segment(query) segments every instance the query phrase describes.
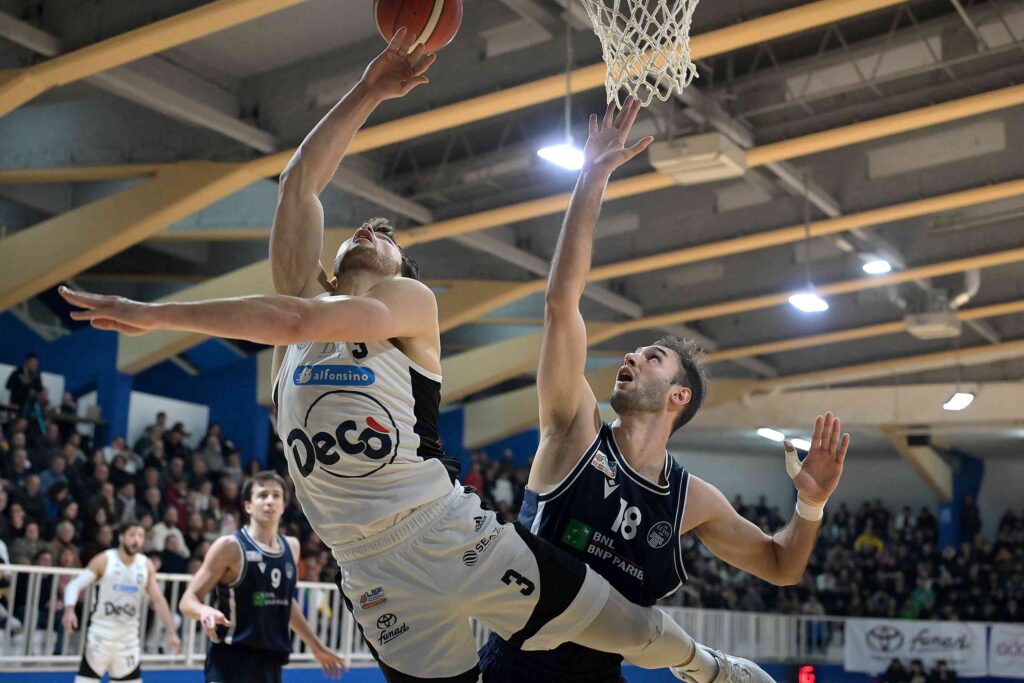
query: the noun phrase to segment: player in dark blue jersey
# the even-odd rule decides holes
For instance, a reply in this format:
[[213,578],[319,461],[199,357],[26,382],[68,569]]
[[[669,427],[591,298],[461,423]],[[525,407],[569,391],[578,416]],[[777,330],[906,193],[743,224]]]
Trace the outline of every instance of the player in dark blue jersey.
[[[708,383],[695,345],[667,336],[624,356],[610,401],[619,418],[609,425],[601,420],[597,399],[584,376],[588,342],[579,302],[588,279],[594,228],[609,174],[651,142],[648,137],[628,149],[624,145],[638,108],[630,102],[617,117],[611,104],[601,125],[591,116],[585,164],[571,200],[548,280],[543,348],[537,374],[541,436],[519,520],[534,533],[589,564],[629,600],[647,607],[676,590],[687,579],[680,552],[680,535],[692,530],[715,555],[735,566],[776,585],[796,584],[804,572],[818,533],[824,503],[838,485],[850,435],[840,436],[840,422],[829,413],[816,419],[809,455],[801,463],[792,445],[786,442],[786,466],[799,496],[791,523],[771,537],[740,516],[716,487],[686,472],[667,452],[668,437],[697,414]],[[494,635],[480,653],[485,683],[620,682],[622,657],[570,643],[548,652],[524,651]],[[689,656],[671,670],[676,677],[692,683],[771,680],[756,664],[693,643]]]
[[[294,597],[297,580],[299,551],[299,540],[280,534],[279,527],[286,502],[285,483],[279,475],[270,471],[258,473],[243,487],[243,499],[249,522],[246,527],[232,535],[219,538],[211,547],[200,568],[187,587],[179,606],[181,613],[201,623],[211,641],[205,664],[205,680],[209,683],[281,683],[282,667],[287,663],[291,649],[290,629],[295,631],[319,661],[325,674],[337,678],[345,663],[322,644],[304,617]],[[204,605],[203,598],[215,589],[214,606]]]

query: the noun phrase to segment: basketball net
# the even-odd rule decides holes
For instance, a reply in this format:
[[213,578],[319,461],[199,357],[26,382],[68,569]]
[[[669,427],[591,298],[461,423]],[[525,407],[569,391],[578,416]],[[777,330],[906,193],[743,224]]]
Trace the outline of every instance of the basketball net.
[[606,90],[608,103],[614,99],[620,107],[626,96],[633,96],[647,107],[655,96],[665,102],[672,94],[681,92],[698,74],[690,56],[689,35],[692,15],[699,0],[581,0],[591,20],[594,30],[602,44],[604,61],[607,65]]

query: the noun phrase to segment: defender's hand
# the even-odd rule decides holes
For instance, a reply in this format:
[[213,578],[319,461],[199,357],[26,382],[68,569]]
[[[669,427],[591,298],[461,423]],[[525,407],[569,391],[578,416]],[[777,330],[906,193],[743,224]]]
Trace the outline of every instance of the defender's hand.
[[[847,432],[840,437],[841,423],[839,419],[830,412],[817,417],[811,439],[811,447],[807,455],[799,465],[799,471],[795,475],[791,474],[799,496],[808,503],[819,504],[827,500],[836,488],[842,473],[844,461],[850,444],[850,436]],[[787,450],[795,450],[792,444],[786,440],[785,445]]]
[[625,102],[622,110],[616,115],[614,102],[609,104],[603,120],[599,127],[596,115],[591,115],[589,123],[589,135],[584,151],[584,172],[607,177],[617,168],[642,152],[655,140],[652,136],[646,136],[627,149],[625,143],[641,107],[639,101],[630,96]]
[[362,77],[362,83],[381,100],[402,97],[419,85],[428,83],[429,79],[424,75],[436,58],[436,53],[425,53],[422,43],[409,51],[417,38],[404,27],[400,27],[395,33],[386,49],[369,64]]
[[177,634],[172,632],[168,634],[168,643],[172,651],[176,654],[180,654],[182,644],[180,639]]
[[348,668],[344,660],[328,649],[321,647],[312,652],[319,663],[325,675],[330,678],[336,679],[341,676],[342,671],[348,671]]
[[85,310],[71,312],[71,318],[75,320],[88,321],[97,329],[116,331],[131,336],[141,335],[155,328],[150,319],[149,313],[152,307],[148,304],[137,302],[123,297],[93,294],[78,292],[63,286],[59,288],[60,295],[69,303]]
[[219,624],[230,628],[231,623],[222,612],[214,608],[208,606],[204,606],[201,611],[200,622],[209,639],[213,642],[221,642],[215,630]]

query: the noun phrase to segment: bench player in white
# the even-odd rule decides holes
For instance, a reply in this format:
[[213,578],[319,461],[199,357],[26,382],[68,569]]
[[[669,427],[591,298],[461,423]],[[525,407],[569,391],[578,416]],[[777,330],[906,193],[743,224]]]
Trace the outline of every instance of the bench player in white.
[[430,289],[415,279],[416,268],[394,240],[394,231],[380,219],[364,223],[338,250],[331,276],[321,265],[324,217],[319,195],[334,174],[355,134],[382,100],[402,96],[428,79],[423,75],[433,60],[400,28],[388,48],[368,66],[360,82],[320,121],[299,147],[282,176],[270,248],[275,295],[240,297],[192,303],[144,304],[119,297],[92,295],[61,288],[61,294],[80,310],[71,315],[98,328],[138,335],[154,329],[180,330],[276,345],[274,368],[278,422],[298,500],[316,533],[330,546],[341,567],[339,586],[387,679],[393,683],[425,680],[470,683],[481,679],[469,618],[475,617],[518,648],[549,649],[567,641],[618,654],[641,667],[656,668],[703,663],[693,681],[703,683],[717,676],[717,663],[662,611],[631,604],[595,571],[515,524],[499,524],[493,512],[482,510],[478,496],[456,484],[457,464],[444,453],[436,433],[441,384],[440,341],[436,299]]
[[169,647],[176,653],[180,651],[181,643],[176,632],[169,606],[156,582],[155,568],[150,560],[141,552],[145,538],[144,527],[134,522],[125,525],[120,532],[118,548],[108,550],[93,557],[83,571],[65,587],[63,623],[66,634],[78,629],[75,606],[81,593],[98,581],[98,591],[89,620],[82,660],[74,683],[98,683],[106,672],[112,681],[123,682],[141,681],[140,656],[140,619],[144,607],[143,594],[148,595],[155,611],[166,629]]

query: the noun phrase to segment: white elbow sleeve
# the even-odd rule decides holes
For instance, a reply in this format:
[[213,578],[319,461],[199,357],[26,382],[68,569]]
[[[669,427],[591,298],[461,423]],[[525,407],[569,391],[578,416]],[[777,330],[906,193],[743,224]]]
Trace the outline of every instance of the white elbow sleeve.
[[91,569],[86,568],[66,586],[64,593],[64,601],[65,607],[72,606],[76,603],[82,590],[88,588],[92,583],[96,581],[97,577]]

